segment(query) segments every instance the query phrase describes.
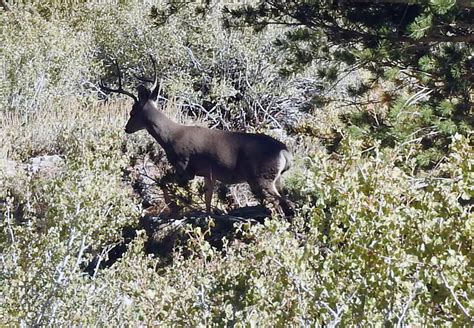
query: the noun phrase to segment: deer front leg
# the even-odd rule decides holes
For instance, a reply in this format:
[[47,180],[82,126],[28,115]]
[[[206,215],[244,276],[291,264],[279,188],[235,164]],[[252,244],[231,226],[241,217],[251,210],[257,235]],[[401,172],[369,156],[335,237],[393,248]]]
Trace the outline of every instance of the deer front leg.
[[170,212],[172,216],[176,215],[179,211],[179,209],[176,202],[176,197],[174,197],[173,193],[170,189],[170,185],[172,185],[176,180],[176,173],[171,171],[169,171],[163,176],[159,179],[158,184],[158,185],[161,189],[163,193],[163,197],[166,205]]
[[206,212],[209,213],[211,212],[211,207],[212,197],[214,189],[215,184],[215,180],[212,179],[212,177],[206,177],[204,178],[205,184],[205,198],[206,208]]
[[189,169],[188,165],[189,161],[189,159],[185,158],[181,158],[183,159],[178,160],[173,163],[176,173],[176,181],[178,185],[178,186],[183,187],[187,186],[188,182],[193,179],[194,179],[195,175],[193,171]]

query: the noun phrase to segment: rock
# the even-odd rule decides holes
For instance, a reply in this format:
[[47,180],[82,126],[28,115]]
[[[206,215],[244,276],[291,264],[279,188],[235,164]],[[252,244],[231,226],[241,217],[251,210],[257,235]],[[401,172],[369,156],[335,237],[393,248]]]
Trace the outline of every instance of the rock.
[[59,155],[46,155],[42,156],[35,157],[30,159],[26,169],[33,174],[40,174],[47,177],[51,177],[58,173],[61,169],[62,165],[64,161]]
[[5,159],[0,159],[0,175],[7,178],[13,177],[21,173],[30,173],[36,175],[40,175],[49,178],[53,177],[56,174],[62,169],[62,165],[64,161],[60,156],[56,155],[45,155],[31,158],[27,163],[27,164],[11,160]]

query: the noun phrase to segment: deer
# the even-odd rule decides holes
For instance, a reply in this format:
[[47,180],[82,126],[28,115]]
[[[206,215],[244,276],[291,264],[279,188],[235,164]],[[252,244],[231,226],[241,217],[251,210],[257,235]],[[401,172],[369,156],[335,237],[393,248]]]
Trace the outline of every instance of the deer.
[[292,162],[292,155],[285,144],[268,135],[206,128],[200,126],[182,125],[167,117],[159,107],[158,101],[161,89],[157,79],[156,62],[154,58],[150,56],[153,67],[153,79],[134,76],[143,82],[154,82],[150,90],[143,83],[137,86],[137,96],[123,89],[122,82],[122,76],[119,65],[115,62],[118,78],[118,89],[110,88],[101,81],[100,88],[107,93],[117,93],[126,95],[134,100],[125,129],[126,134],[132,134],[145,129],[158,143],[163,149],[169,162],[179,176],[189,181],[199,176],[204,178],[204,187],[206,212],[210,214],[212,198],[216,181],[226,184],[248,183],[253,194],[260,202],[265,207],[265,201],[270,201],[278,212],[288,218],[293,215],[293,207],[288,199],[281,194],[282,185],[281,178],[283,173],[290,169]]

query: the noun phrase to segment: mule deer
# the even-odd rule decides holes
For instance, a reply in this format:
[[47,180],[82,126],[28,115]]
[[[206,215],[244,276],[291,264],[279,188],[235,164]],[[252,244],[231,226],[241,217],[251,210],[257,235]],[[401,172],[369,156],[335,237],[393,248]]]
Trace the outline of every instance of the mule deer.
[[171,120],[158,108],[157,101],[160,92],[157,80],[155,59],[151,56],[154,72],[154,79],[139,79],[146,82],[153,82],[153,86],[150,90],[142,84],[137,87],[138,97],[123,89],[119,65],[115,61],[118,77],[118,89],[113,89],[106,86],[101,82],[101,87],[104,91],[125,94],[134,100],[130,116],[125,128],[125,132],[130,134],[145,129],[152,135],[165,151],[167,158],[178,174],[185,176],[188,181],[197,176],[204,176],[206,212],[210,212],[212,196],[216,180],[226,184],[231,184],[247,182],[255,196],[263,203],[265,199],[269,199],[278,210],[282,210],[285,215],[291,215],[293,211],[289,201],[280,194],[281,180],[281,174],[290,168],[292,157],[285,144],[267,135],[238,132],[233,132],[179,124]]

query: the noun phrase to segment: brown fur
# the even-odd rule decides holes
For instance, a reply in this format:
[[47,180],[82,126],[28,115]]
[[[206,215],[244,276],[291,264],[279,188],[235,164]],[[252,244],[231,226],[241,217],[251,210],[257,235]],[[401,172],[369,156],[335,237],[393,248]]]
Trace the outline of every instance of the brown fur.
[[279,187],[281,174],[290,168],[292,157],[285,144],[267,135],[225,131],[206,128],[202,127],[181,125],[167,118],[165,114],[160,111],[152,100],[148,100],[143,106],[136,106],[132,112],[126,130],[130,134],[142,128],[146,129],[164,149],[168,159],[177,172],[186,175],[190,180],[196,176],[201,176],[205,178],[206,190],[206,210],[210,211],[210,206],[214,185],[216,180],[229,184],[248,182],[254,194],[262,201],[269,198],[276,207],[281,209],[285,214],[290,214],[291,207],[286,199],[280,194]]
[[[159,89],[156,78],[155,60],[151,57],[155,71],[155,81],[152,91],[141,84],[138,88],[138,97],[124,90],[119,77],[119,89],[112,89],[102,85],[104,91],[126,94],[134,99],[134,104],[125,131],[131,133],[145,129],[151,134],[164,150],[171,165],[176,169],[177,173],[184,175],[189,179],[199,176],[204,177],[206,189],[206,211],[210,211],[213,191],[216,180],[229,184],[247,182],[256,196],[262,201],[269,200],[287,215],[292,214],[291,204],[280,193],[279,188],[281,184],[281,174],[290,168],[292,157],[285,144],[267,135],[225,131],[178,124],[170,119],[158,109],[156,102],[158,97]],[[120,77],[120,70],[116,62],[118,73]]]

